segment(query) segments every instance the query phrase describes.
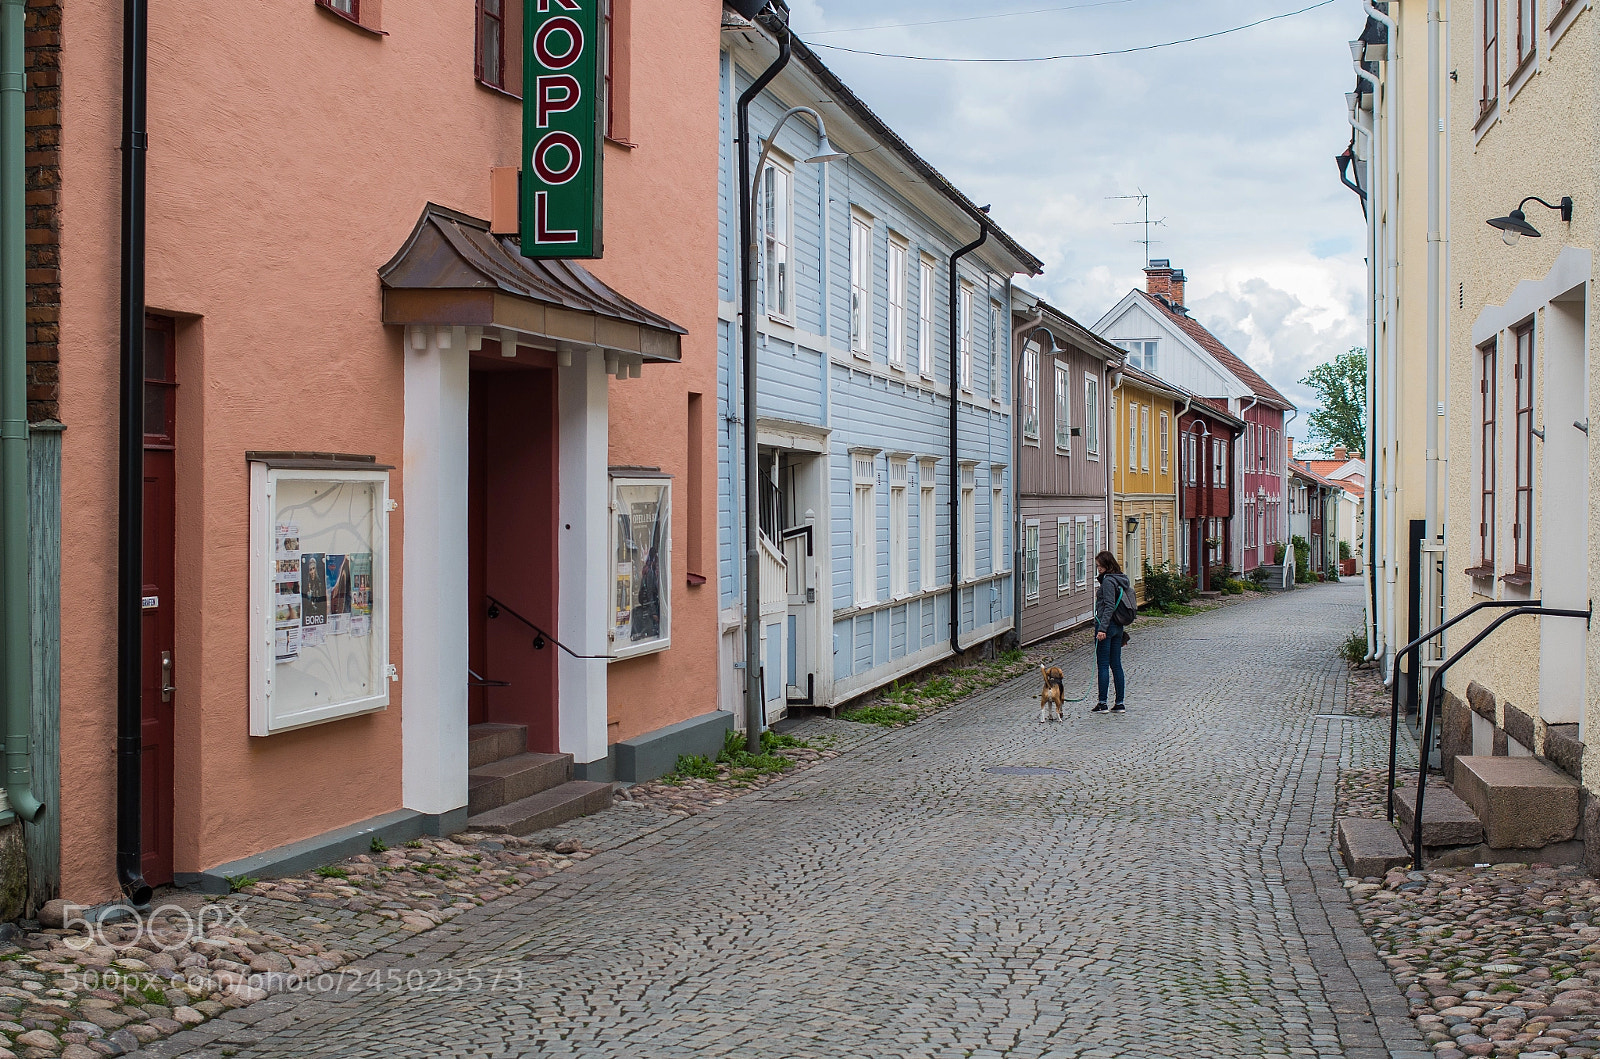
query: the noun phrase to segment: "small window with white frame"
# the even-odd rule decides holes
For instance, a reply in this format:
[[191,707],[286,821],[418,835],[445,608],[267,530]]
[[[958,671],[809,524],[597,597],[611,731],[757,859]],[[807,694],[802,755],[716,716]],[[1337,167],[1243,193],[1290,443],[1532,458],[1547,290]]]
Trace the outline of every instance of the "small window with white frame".
[[[1078,516],[1076,520],[1077,526],[1073,559],[1075,582],[1080,588],[1087,585],[1089,570],[1089,552],[1091,544],[1089,537],[1090,526],[1086,516]],[[1100,516],[1096,516],[1094,523],[1098,526]]]
[[903,370],[905,366],[906,346],[907,292],[909,249],[908,242],[891,231],[889,239],[888,260],[888,362],[891,367]]
[[958,303],[958,319],[957,323],[959,340],[958,357],[960,387],[963,391],[971,392],[973,381],[972,347],[973,335],[973,287],[964,281],[960,283]]
[[1159,415],[1159,431],[1160,473],[1167,474],[1170,470],[1170,415],[1163,410]]
[[1096,375],[1085,373],[1085,403],[1083,429],[1084,449],[1090,460],[1098,460],[1100,451],[1100,380]]
[[925,254],[919,259],[918,306],[918,334],[917,341],[919,374],[925,378],[932,378],[934,371],[934,333],[935,265],[932,258]]
[[1093,549],[1096,554],[1106,549],[1106,534],[1104,516],[1096,515],[1093,520],[1094,528],[1094,534]]
[[852,353],[861,358],[870,360],[873,335],[872,313],[873,257],[873,219],[868,215],[852,207],[850,229],[850,346]]
[[1031,603],[1038,600],[1040,592],[1040,524],[1038,519],[1028,519],[1024,526],[1024,552],[1023,561],[1024,567],[1025,599]]
[[960,493],[960,541],[961,549],[960,576],[963,581],[969,581],[976,577],[976,520],[975,499],[976,463],[963,461],[959,469]]
[[890,570],[892,598],[902,598],[909,594],[909,459],[904,456],[891,456],[889,460],[890,522]]
[[988,329],[989,367],[989,395],[992,400],[999,400],[1000,394],[1002,355],[1004,340],[1001,321],[1001,309],[998,303],[991,302],[989,309]]
[[1005,532],[1004,465],[996,464],[990,468],[991,497],[990,516],[991,573],[999,573],[1008,568],[1008,554],[1005,544]]
[[1056,448],[1060,453],[1071,454],[1071,389],[1070,370],[1067,364],[1057,361],[1054,366],[1055,395],[1054,410],[1055,423],[1054,427]]
[[762,197],[763,250],[765,259],[765,305],[768,315],[782,322],[790,322],[793,314],[793,265],[792,261],[793,227],[793,173],[789,163],[774,156],[769,156],[769,161],[763,174]]
[[1024,441],[1037,443],[1039,439],[1039,390],[1040,352],[1036,345],[1029,343],[1025,349],[1023,359],[1022,398],[1022,428]]
[[1071,518],[1060,516],[1057,520],[1057,543],[1056,558],[1058,594],[1071,591],[1073,584],[1073,572],[1072,559],[1074,543],[1074,524]]
[[1114,343],[1128,351],[1127,364],[1148,374],[1158,374],[1158,350],[1159,342],[1155,340],[1125,340]]
[[878,537],[876,519],[876,450],[856,449],[851,451],[851,459],[854,496],[852,525],[853,535],[855,601],[859,606],[877,602],[877,573],[876,569]]
[[1150,471],[1150,405],[1139,405],[1139,430],[1140,462],[1142,471]]
[[937,459],[923,458],[919,463],[919,507],[918,511],[919,529],[919,589],[925,592],[937,586],[939,582],[940,573],[937,562]]

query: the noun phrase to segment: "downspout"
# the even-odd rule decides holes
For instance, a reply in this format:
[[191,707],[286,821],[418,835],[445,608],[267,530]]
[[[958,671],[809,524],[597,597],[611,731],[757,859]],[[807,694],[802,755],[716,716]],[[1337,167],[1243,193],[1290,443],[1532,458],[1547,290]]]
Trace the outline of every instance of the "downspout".
[[[1363,511],[1364,530],[1362,575],[1367,614],[1365,625],[1367,649],[1363,662],[1375,660],[1379,649],[1376,571],[1373,551],[1374,531],[1371,497],[1372,476],[1370,472],[1376,447],[1376,416],[1374,410],[1376,388],[1377,284],[1375,271],[1377,266],[1377,212],[1375,208],[1364,209],[1367,225],[1368,288],[1367,292],[1368,338],[1366,345],[1366,399],[1367,417],[1364,454],[1368,467],[1368,484]],[[1369,160],[1369,170],[1375,177],[1377,170],[1375,154],[1376,138],[1372,128],[1363,125],[1357,118],[1359,108],[1354,108],[1350,120],[1353,129],[1366,138]]]
[[118,611],[117,866],[120,884],[132,902],[141,905],[149,901],[151,889],[142,876],[141,805],[142,556],[144,405],[145,220],[147,47],[147,0],[124,0],[123,107],[121,235],[121,342]]
[[[1383,151],[1382,189],[1374,189],[1374,209],[1369,213],[1372,230],[1369,278],[1381,267],[1384,276],[1381,288],[1373,278],[1373,318],[1369,348],[1369,392],[1376,398],[1378,307],[1380,298],[1385,309],[1385,350],[1382,365],[1391,377],[1383,392],[1385,415],[1383,481],[1372,473],[1378,450],[1376,410],[1369,399],[1372,444],[1365,455],[1369,465],[1368,512],[1368,574],[1373,612],[1370,657],[1378,661],[1385,655],[1393,625],[1393,592],[1388,579],[1394,576],[1392,552],[1395,496],[1387,481],[1395,459],[1397,425],[1394,414],[1398,381],[1395,363],[1397,353],[1393,312],[1395,255],[1379,238],[1380,222],[1385,240],[1393,240],[1396,204],[1395,186],[1397,182],[1396,129],[1391,98],[1376,75],[1354,62],[1355,73],[1372,87],[1374,129],[1367,130],[1370,153],[1376,163],[1379,146],[1375,123],[1382,111],[1388,145]],[[1399,49],[1395,22],[1368,0],[1362,0],[1366,14],[1386,26],[1388,62],[1393,63]],[[1381,497],[1385,519],[1381,538],[1384,560],[1385,580],[1378,579],[1377,554],[1380,539],[1378,502]],[[1386,204],[1379,222],[1378,190]],[[1374,178],[1378,178],[1379,166],[1371,165]]]
[[[1442,259],[1441,182],[1440,0],[1429,0],[1427,15],[1428,85],[1428,222],[1426,357],[1425,512],[1425,534],[1428,545],[1438,544],[1443,535],[1440,506],[1441,460],[1439,431],[1441,336],[1440,308]],[[1433,600],[1442,587],[1434,583],[1433,562],[1425,550],[1418,555],[1423,567],[1421,582],[1425,587],[1425,599],[1417,602],[1428,607],[1427,617],[1419,623],[1424,629],[1432,626],[1438,617]]]
[[26,403],[25,118],[24,0],[0,0],[0,142],[5,164],[0,175],[0,480],[4,488],[0,529],[0,594],[3,598],[4,647],[0,670],[4,675],[5,792],[14,815],[29,823],[37,822],[45,811],[32,789],[30,754],[31,704],[31,664],[28,533],[29,517],[27,408]]
[[[959,373],[959,282],[958,263],[960,258],[976,250],[986,242],[989,230],[988,206],[984,206],[978,217],[980,231],[976,240],[960,248],[951,255],[949,263],[950,291],[949,304],[950,342],[950,406],[949,441],[951,469],[950,524],[951,587],[950,608],[950,643],[953,654],[960,655],[963,649],[959,642],[960,612],[960,570],[958,419],[960,382]],[[1013,569],[1013,578],[1021,573]],[[1018,427],[1012,423],[1013,433]]]
[[756,305],[756,235],[752,218],[749,106],[791,60],[791,40],[787,25],[777,22],[779,55],[737,100],[737,120],[741,246],[740,265],[742,276],[740,315],[743,383],[744,501],[744,562],[745,708],[747,747],[751,753],[759,753],[764,709],[761,664],[759,510],[759,448],[757,422]]
[[[1033,317],[1012,330],[1012,350],[1016,352],[1013,364],[1012,382],[1013,398],[1012,432],[1013,438],[1012,454],[1013,494],[1020,501],[1019,477],[1022,440],[1017,425],[1020,421],[1020,389],[1016,384],[1022,358],[1026,352],[1023,338],[1041,325],[1045,315],[1040,309]],[[1019,642],[1021,638],[1021,618],[1025,601],[1025,586],[1020,575],[1022,568],[1022,528],[1019,502],[1013,501],[1013,584],[1015,624]]]

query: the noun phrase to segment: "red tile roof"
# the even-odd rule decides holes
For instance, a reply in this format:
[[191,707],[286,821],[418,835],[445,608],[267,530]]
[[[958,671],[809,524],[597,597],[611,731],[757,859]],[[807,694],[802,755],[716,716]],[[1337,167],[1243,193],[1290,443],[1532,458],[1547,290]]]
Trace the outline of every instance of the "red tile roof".
[[1215,358],[1242,382],[1264,403],[1274,405],[1286,410],[1297,407],[1283,395],[1196,320],[1185,314],[1174,311],[1166,302],[1144,291],[1136,291],[1157,310]]

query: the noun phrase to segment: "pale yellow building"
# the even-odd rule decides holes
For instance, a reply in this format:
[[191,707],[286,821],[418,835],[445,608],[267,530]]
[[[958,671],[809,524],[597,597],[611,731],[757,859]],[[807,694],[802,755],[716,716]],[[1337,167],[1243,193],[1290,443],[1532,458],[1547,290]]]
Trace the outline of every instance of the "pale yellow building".
[[1178,414],[1182,396],[1155,378],[1131,367],[1123,367],[1112,392],[1113,484],[1111,539],[1106,543],[1133,582],[1140,604],[1145,601],[1144,567],[1176,569],[1179,548],[1177,512]]

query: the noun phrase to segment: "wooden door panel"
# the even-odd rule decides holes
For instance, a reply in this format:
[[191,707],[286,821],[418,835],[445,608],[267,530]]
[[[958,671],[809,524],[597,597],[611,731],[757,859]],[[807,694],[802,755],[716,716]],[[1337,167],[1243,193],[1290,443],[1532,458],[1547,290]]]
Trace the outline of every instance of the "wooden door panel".
[[174,591],[175,544],[174,535],[175,478],[172,449],[146,449],[145,454],[143,589],[144,598],[141,706],[142,780],[142,866],[146,881],[155,886],[172,880],[174,702],[163,700],[164,659],[172,659],[175,648]]

